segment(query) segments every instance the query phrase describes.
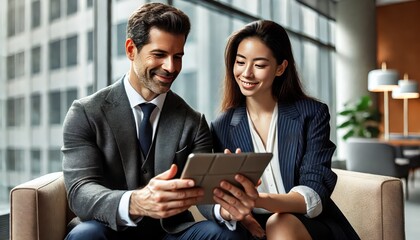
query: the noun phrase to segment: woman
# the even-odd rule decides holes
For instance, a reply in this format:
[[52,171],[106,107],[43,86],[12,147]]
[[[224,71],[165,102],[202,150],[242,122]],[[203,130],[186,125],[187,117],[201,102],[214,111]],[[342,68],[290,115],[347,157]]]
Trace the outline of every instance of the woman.
[[[279,25],[271,21],[257,21],[249,24],[231,36],[225,50],[225,68],[224,93],[221,107],[222,113],[211,125],[216,152],[226,151],[235,152],[238,148],[243,152],[273,152],[273,157],[270,164],[264,172],[261,183],[258,187],[259,195],[251,214],[240,221],[253,237],[272,239],[359,239],[352,227],[330,197],[336,184],[337,176],[331,169],[331,159],[336,147],[330,140],[329,111],[327,106],[308,96],[303,92],[297,72],[289,38],[285,30]],[[221,215],[224,220],[229,221],[229,216],[222,208]]]

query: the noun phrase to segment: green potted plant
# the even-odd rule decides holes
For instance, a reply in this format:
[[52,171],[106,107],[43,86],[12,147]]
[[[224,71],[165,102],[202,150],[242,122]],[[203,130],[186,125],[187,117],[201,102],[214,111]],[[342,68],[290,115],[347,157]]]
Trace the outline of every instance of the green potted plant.
[[355,137],[374,138],[378,137],[379,133],[379,125],[381,121],[381,114],[377,109],[372,107],[372,100],[370,96],[366,95],[355,101],[346,103],[343,110],[338,113],[339,115],[344,117],[346,119],[336,128],[343,129],[347,131],[343,137],[342,137],[344,141],[351,137]]

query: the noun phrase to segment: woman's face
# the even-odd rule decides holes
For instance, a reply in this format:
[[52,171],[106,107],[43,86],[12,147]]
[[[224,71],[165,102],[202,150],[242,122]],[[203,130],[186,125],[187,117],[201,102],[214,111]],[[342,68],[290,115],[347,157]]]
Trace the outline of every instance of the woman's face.
[[254,97],[272,95],[271,90],[275,77],[282,75],[287,65],[287,61],[285,60],[279,65],[273,55],[272,51],[257,37],[251,37],[243,39],[239,44],[233,70],[234,77],[243,95],[247,97]]

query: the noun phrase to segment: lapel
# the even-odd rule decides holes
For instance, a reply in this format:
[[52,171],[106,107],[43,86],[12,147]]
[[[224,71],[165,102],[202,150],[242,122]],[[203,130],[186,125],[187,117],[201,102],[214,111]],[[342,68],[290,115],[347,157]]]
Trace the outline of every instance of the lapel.
[[295,104],[282,104],[278,103],[278,150],[281,173],[284,185],[286,192],[289,192],[294,185],[295,171],[298,144],[301,137],[303,124],[299,122],[298,118],[300,115],[296,108]]
[[[294,177],[295,173],[294,171],[296,162],[298,143],[299,145],[299,137],[302,133],[301,124],[298,119],[300,115],[294,104],[283,104],[278,103],[278,145],[279,161],[284,185],[287,192],[294,186]],[[231,151],[239,147],[244,152],[253,152],[254,150],[249,129],[250,129],[248,122],[246,110],[246,106],[241,106],[234,110],[230,124],[230,138],[232,141],[232,146],[227,146]]]
[[246,110],[246,106],[240,106],[234,110],[230,125],[231,126],[230,131],[230,138],[232,141],[232,146],[227,146],[230,150],[234,152],[236,148],[240,148],[242,152],[253,152],[254,150],[252,143],[250,131],[250,127],[248,123]]
[[173,162],[173,160],[178,149],[179,143],[182,137],[185,121],[186,109],[182,107],[182,103],[176,95],[170,90],[167,94],[159,120],[157,131],[155,137],[155,154],[154,152],[155,160],[154,162],[155,172],[156,175],[168,170]]
[[140,167],[140,154],[138,140],[136,134],[135,120],[125,91],[122,78],[111,86],[111,88],[102,107],[105,116],[118,147],[119,151],[118,155],[120,155],[126,179],[128,190],[138,188],[138,170]]

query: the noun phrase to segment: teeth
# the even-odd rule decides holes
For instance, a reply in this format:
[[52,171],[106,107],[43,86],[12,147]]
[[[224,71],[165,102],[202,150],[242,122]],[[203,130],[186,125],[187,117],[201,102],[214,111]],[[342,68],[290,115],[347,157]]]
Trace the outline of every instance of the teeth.
[[257,84],[255,83],[246,82],[242,81],[243,84],[246,85],[250,86],[255,85]]

